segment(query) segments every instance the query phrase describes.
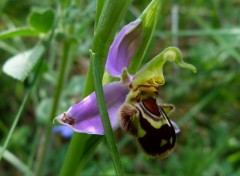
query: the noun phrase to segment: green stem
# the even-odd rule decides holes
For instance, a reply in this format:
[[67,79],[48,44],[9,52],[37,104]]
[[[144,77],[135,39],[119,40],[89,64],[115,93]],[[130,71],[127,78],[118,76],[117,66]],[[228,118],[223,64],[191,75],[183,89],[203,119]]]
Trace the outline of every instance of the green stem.
[[79,164],[82,159],[83,154],[85,146],[89,137],[89,135],[82,133],[74,133],[74,134],[71,141],[68,152],[67,153],[66,158],[65,158],[63,167],[61,169],[60,176],[65,176],[69,175],[73,176],[77,175],[76,170],[77,172]]
[[[56,115],[56,113],[59,103],[61,93],[65,78],[66,72],[66,67],[68,63],[70,51],[71,44],[70,43],[68,40],[66,40],[63,45],[63,55],[61,59],[61,63],[60,70],[57,83],[57,86],[55,90],[54,98],[52,107],[49,120],[50,120],[50,123]],[[47,154],[49,141],[52,133],[52,125],[50,125],[47,127],[45,140],[42,149],[42,154],[39,162],[39,166],[37,170],[37,176],[41,176],[43,171],[45,160]]]
[[105,137],[97,135],[92,135],[88,140],[86,145],[85,146],[83,154],[82,159],[79,165],[76,173],[80,173],[81,169],[83,169],[86,164],[87,164],[89,159],[94,155],[94,151],[98,145],[103,139]]
[[118,152],[114,136],[110,122],[108,114],[107,108],[102,85],[102,74],[100,70],[100,63],[98,57],[96,53],[92,53],[93,69],[94,81],[96,96],[98,104],[99,111],[103,126],[106,139],[109,149],[112,159],[115,169],[116,173],[118,176],[122,176],[124,175],[124,171],[122,167],[121,161]]
[[[33,142],[32,143],[31,150],[29,156],[27,164],[28,162],[28,168],[33,168],[34,166],[35,161],[34,163],[34,161],[36,152],[37,152],[39,140],[40,132],[40,128],[38,128],[35,133]],[[30,176],[30,174],[26,172],[23,174],[26,176]]]
[[[90,135],[82,133],[74,133],[74,134],[69,145],[69,148],[67,152],[66,157],[64,160],[64,164],[60,171],[60,176],[72,175],[71,176],[77,175],[77,172],[79,165],[83,158],[85,147],[90,136]],[[94,91],[93,80],[92,72],[91,71],[91,67],[89,67],[87,79],[85,86],[85,89],[83,95],[85,97]]]
[[42,62],[43,62],[41,59],[37,68],[37,71],[36,71],[32,82],[31,85],[28,90],[24,98],[20,107],[16,116],[9,132],[5,141],[2,149],[0,155],[0,160],[1,160],[5,150],[6,150],[7,147],[14,131],[19,120],[22,114],[28,100],[34,86],[38,77],[42,66]]
[[[64,176],[69,175],[73,176],[77,175],[77,171],[79,167],[79,165],[83,159],[84,151],[85,151],[85,147],[90,136],[90,135],[82,133],[74,133],[71,140],[68,151],[67,152],[63,167],[62,167],[60,172],[60,176]],[[86,85],[85,84],[85,89],[83,95],[85,97],[94,91],[93,80],[92,72],[91,71],[91,67],[89,67]]]

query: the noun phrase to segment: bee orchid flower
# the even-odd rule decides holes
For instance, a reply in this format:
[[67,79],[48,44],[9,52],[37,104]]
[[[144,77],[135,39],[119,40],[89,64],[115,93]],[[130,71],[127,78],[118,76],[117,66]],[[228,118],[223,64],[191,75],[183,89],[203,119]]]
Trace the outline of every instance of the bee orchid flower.
[[[180,131],[175,122],[168,119],[167,115],[174,109],[173,105],[165,104],[161,104],[161,100],[159,97],[159,89],[165,82],[162,70],[163,66],[166,61],[174,62],[181,67],[196,71],[195,67],[189,64],[185,63],[182,59],[181,53],[179,49],[174,47],[169,47],[146,64],[134,75],[130,75],[127,71],[131,61],[138,48],[141,37],[141,19],[137,19],[123,27],[121,31],[116,36],[109,50],[105,68],[106,70],[111,76],[119,79],[119,81],[109,83],[103,86],[105,99],[106,101],[110,120],[113,130],[117,129],[120,125],[123,130],[127,131],[137,138],[143,149],[150,155],[158,154],[158,151],[147,151],[149,147],[154,150],[154,146],[145,146],[141,143],[147,143],[149,138],[144,138],[144,136],[148,136],[148,131],[151,127],[155,131],[153,136],[150,133],[150,138],[160,135],[160,141],[166,142],[170,141],[171,145],[174,145],[175,141],[175,134]],[[56,117],[54,121],[71,128],[76,132],[92,134],[104,135],[104,131],[99,112],[95,93],[95,91],[80,102],[72,106],[65,112]],[[170,133],[165,140],[163,133]],[[165,156],[169,153],[163,149],[164,152],[160,151]],[[156,145],[164,145],[160,143]]]

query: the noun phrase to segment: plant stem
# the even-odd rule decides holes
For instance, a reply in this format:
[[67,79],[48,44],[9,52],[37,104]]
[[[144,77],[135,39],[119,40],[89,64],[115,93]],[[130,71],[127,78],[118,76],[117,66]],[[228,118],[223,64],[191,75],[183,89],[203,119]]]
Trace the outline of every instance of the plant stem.
[[[63,45],[63,54],[61,59],[61,63],[60,70],[58,77],[57,86],[55,90],[54,98],[53,103],[50,114],[50,116],[49,121],[50,119],[50,124],[54,117],[55,117],[59,102],[62,89],[66,75],[66,67],[68,62],[70,51],[71,44],[70,43],[68,40],[66,40]],[[51,137],[52,131],[52,125],[48,125],[47,128],[46,133],[46,137],[42,148],[42,152],[37,171],[37,176],[41,176],[43,171],[45,159],[47,154],[49,141]]]
[[[69,148],[67,152],[63,167],[62,167],[60,172],[60,176],[64,176],[68,175],[75,176],[79,166],[83,158],[84,150],[85,152],[85,147],[90,136],[90,135],[82,133],[74,133],[74,134],[69,145]],[[93,80],[92,72],[91,71],[91,67],[89,67],[87,79],[84,92],[83,95],[85,97],[93,91],[94,91]]]
[[9,132],[5,141],[2,149],[0,155],[0,160],[1,160],[5,150],[6,150],[7,147],[14,131],[19,120],[22,114],[28,100],[34,86],[38,77],[42,66],[42,62],[44,61],[40,60],[32,82],[31,85],[28,90],[24,98],[20,107],[16,116]]

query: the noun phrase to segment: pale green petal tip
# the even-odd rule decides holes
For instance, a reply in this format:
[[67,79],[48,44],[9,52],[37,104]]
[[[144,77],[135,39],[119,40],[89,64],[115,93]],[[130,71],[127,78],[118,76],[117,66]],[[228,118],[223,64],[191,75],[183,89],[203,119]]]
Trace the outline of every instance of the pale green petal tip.
[[121,78],[122,83],[125,85],[129,85],[131,82],[131,77],[128,72],[126,68],[125,67],[122,71]]
[[147,8],[146,8],[140,16],[139,18],[143,19],[147,17],[148,15],[150,17],[156,9],[159,9],[160,7],[161,0],[152,0],[151,3],[150,2]]
[[54,118],[52,122],[54,125],[62,125],[59,121],[58,117],[62,116],[62,114],[60,115],[59,116]]
[[183,68],[189,69],[193,71],[195,74],[197,71],[196,67],[183,61],[182,54],[180,50],[178,48],[174,47],[169,47],[167,48],[163,51],[163,59],[171,62],[176,62],[177,65]]

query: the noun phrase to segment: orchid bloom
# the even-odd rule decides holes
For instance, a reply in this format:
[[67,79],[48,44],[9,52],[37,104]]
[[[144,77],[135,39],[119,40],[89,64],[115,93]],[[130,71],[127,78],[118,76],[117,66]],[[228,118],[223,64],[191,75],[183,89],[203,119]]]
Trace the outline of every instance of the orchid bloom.
[[[144,66],[134,75],[130,75],[127,70],[132,59],[138,48],[141,36],[139,29],[141,25],[141,19],[137,19],[123,27],[121,31],[116,36],[109,50],[105,68],[110,75],[119,79],[119,81],[112,82],[107,84],[103,87],[110,120],[113,130],[117,129],[119,125],[124,129],[128,131],[135,136],[143,136],[147,132],[142,128],[141,130],[137,129],[140,122],[135,120],[134,122],[127,122],[128,120],[124,119],[126,115],[129,116],[128,112],[135,117],[137,115],[145,113],[152,116],[149,123],[159,129],[160,124],[155,124],[155,116],[162,116],[163,118],[174,108],[173,105],[161,104],[161,100],[158,95],[159,87],[163,85],[165,81],[163,76],[162,69],[163,66],[166,61],[175,62],[180,66],[195,71],[195,67],[189,64],[187,64],[182,60],[181,53],[177,48],[173,47],[168,48],[154,58]],[[72,106],[65,112],[54,119],[59,123],[67,126],[71,128],[76,132],[104,135],[104,131],[99,112],[95,92],[93,92],[80,102]],[[180,131],[176,124],[172,121],[166,121],[166,124],[170,125],[174,130],[174,134]],[[123,116],[123,118],[119,120],[119,116]],[[157,112],[155,111],[155,107],[157,108]],[[141,112],[137,110],[141,108]],[[127,129],[131,127],[134,129]]]

